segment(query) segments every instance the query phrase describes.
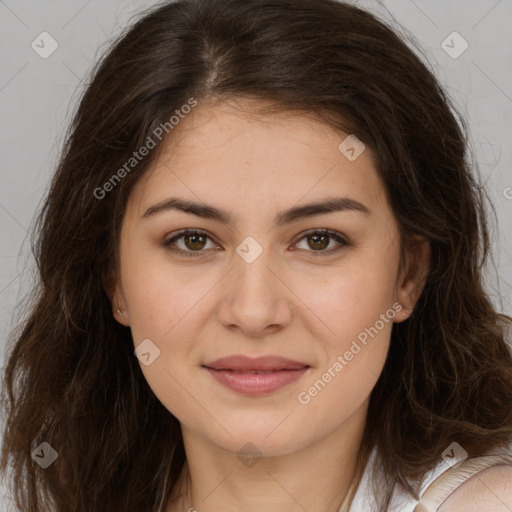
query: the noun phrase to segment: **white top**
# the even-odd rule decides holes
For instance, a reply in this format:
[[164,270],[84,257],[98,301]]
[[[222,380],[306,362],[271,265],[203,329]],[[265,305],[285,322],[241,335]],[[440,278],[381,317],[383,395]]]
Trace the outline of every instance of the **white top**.
[[[426,475],[419,493],[421,500],[417,500],[411,496],[395,487],[387,512],[435,512],[455,489],[474,474],[488,467],[503,464],[512,464],[512,444],[509,449],[496,450],[491,454],[482,457],[468,458],[456,464],[450,464],[443,459],[430,471]],[[379,512],[377,502],[374,496],[371,475],[377,452],[375,446],[370,455],[350,509],[347,506],[350,489],[338,512]]]

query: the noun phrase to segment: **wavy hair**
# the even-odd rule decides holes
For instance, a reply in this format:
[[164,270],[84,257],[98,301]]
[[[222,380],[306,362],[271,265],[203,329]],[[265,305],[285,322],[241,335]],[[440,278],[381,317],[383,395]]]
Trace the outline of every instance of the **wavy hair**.
[[[171,116],[192,98],[199,102],[263,99],[266,106],[257,113],[290,112],[311,116],[342,132],[356,134],[374,153],[378,172],[400,229],[402,251],[413,235],[424,236],[431,244],[431,269],[414,313],[406,322],[394,324],[387,361],[370,397],[368,415],[356,471],[359,479],[372,447],[377,446],[384,483],[381,510],[386,510],[396,484],[414,496],[425,473],[436,465],[446,447],[456,440],[473,457],[504,446],[512,439],[512,359],[504,331],[512,318],[496,311],[484,289],[483,273],[490,245],[485,193],[471,163],[468,129],[430,69],[390,24],[357,7],[333,0],[178,0],[155,5],[117,37],[94,67],[69,128],[58,165],[33,228],[32,250],[37,264],[38,282],[24,303],[24,316],[9,338],[9,354],[3,377],[2,405],[6,419],[0,469],[11,474],[16,506],[24,512],[98,512],[103,511],[156,512],[173,490],[186,458],[178,420],[155,397],[141,371],[129,329],[115,322],[106,290],[117,268],[120,225],[132,187],[158,157],[162,143],[141,160],[103,197],[97,192]],[[43,441],[57,450],[58,460],[44,470],[30,456]]]

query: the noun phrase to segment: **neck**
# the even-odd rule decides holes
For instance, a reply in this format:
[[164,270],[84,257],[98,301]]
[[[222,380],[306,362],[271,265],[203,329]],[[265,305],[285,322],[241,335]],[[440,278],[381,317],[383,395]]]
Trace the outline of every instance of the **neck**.
[[234,454],[220,448],[204,438],[182,426],[184,443],[187,459],[171,498],[166,507],[166,512],[233,512],[241,510],[252,512],[305,512],[338,512],[340,507],[356,477],[355,471],[366,418],[367,407],[367,402],[339,427],[324,437],[291,453],[276,456],[262,457],[251,465],[246,465]]

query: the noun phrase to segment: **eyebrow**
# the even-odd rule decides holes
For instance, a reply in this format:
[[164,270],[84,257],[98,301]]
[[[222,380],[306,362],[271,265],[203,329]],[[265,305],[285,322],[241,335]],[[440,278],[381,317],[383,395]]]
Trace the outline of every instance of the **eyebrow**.
[[[354,211],[369,216],[371,215],[370,210],[360,202],[346,197],[338,197],[336,198],[329,198],[325,200],[291,208],[278,213],[275,219],[275,226],[282,226],[306,218],[322,214],[346,211]],[[213,220],[226,224],[231,225],[235,224],[236,218],[233,214],[213,206],[173,197],[163,201],[148,208],[142,216],[142,219],[147,219],[168,211],[177,210],[192,214],[201,218]]]

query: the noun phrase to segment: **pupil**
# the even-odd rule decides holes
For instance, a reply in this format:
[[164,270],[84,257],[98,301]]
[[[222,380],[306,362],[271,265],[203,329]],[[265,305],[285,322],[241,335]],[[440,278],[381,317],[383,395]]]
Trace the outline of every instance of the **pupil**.
[[[188,235],[187,238],[188,241],[192,240],[192,245],[196,246],[197,244],[201,245],[201,242],[196,240],[203,238],[203,235],[195,234],[191,235]],[[191,247],[197,249],[202,247]]]
[[[326,235],[312,235],[312,238],[316,240],[318,240],[318,238],[323,238],[325,243],[325,240],[329,237]],[[324,249],[328,244],[323,243],[320,247],[316,247],[318,249]],[[318,244],[320,242],[316,241],[315,240],[314,244]],[[314,248],[316,248],[315,247],[311,247]]]

